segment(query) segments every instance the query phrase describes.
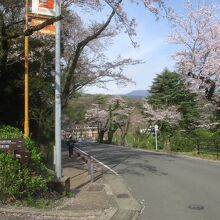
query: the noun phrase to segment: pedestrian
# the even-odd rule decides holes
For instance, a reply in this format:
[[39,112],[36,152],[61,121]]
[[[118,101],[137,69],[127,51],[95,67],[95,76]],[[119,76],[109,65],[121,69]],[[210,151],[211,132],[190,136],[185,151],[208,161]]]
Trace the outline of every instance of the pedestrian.
[[72,138],[72,134],[71,136],[70,134],[69,139],[67,142],[67,144],[69,152],[69,156],[70,158],[73,154],[73,151],[74,145],[76,141]]

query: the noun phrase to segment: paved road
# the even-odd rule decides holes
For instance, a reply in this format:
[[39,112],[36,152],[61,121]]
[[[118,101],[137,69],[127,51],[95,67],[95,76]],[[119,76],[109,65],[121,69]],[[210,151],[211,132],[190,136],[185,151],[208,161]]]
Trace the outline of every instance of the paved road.
[[[220,220],[220,163],[178,157],[164,154],[141,151],[124,147],[120,147],[109,145],[93,145],[81,146],[80,148],[111,167],[123,177],[127,185],[130,189],[134,197],[139,201],[144,201],[145,207],[143,213],[140,217],[140,220]],[[187,207],[194,204],[204,206],[204,209],[200,210],[192,210]]]

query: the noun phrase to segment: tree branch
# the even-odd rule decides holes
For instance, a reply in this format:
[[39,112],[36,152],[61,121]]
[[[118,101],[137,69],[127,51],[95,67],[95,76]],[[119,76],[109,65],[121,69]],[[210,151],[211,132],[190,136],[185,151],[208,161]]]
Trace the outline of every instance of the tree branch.
[[75,53],[72,64],[70,68],[67,73],[67,76],[66,81],[64,86],[63,95],[63,105],[61,106],[65,106],[67,103],[70,92],[72,82],[74,75],[75,70],[81,53],[85,46],[90,42],[98,37],[107,27],[110,23],[115,14],[115,10],[112,11],[112,12],[105,23],[100,27],[100,29],[93,34],[87,37],[83,40],[77,44],[76,52]]
[[29,36],[33,34],[33,33],[42,29],[49,25],[53,24],[53,23],[63,19],[63,16],[61,15],[59,16],[48,19],[42,23],[36,26],[28,28],[27,30],[19,32],[20,33],[16,33],[8,34],[7,37],[9,39],[13,39],[23,36]]

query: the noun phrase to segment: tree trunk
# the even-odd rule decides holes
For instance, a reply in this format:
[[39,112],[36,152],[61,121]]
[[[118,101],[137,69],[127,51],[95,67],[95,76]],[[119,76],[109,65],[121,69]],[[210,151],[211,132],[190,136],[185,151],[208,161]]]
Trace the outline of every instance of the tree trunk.
[[125,127],[120,127],[121,133],[121,145],[124,146],[125,144],[125,139],[129,129],[130,122],[130,118],[129,116],[125,125]]
[[114,130],[110,130],[109,132],[108,130],[108,144],[111,144],[113,139],[113,136],[115,132]]
[[99,143],[103,143],[104,136],[105,132],[103,131],[99,131],[98,136],[98,141]]
[[124,146],[125,145],[125,141],[126,133],[123,133],[121,136],[121,145]]

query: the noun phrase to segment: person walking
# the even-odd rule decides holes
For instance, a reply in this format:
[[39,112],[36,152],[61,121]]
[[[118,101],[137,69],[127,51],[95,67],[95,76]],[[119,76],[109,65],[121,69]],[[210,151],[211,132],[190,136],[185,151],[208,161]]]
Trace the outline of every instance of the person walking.
[[70,134],[69,139],[67,142],[67,144],[69,152],[69,156],[70,158],[73,154],[73,151],[74,145],[76,141],[72,138],[72,134],[71,136]]

